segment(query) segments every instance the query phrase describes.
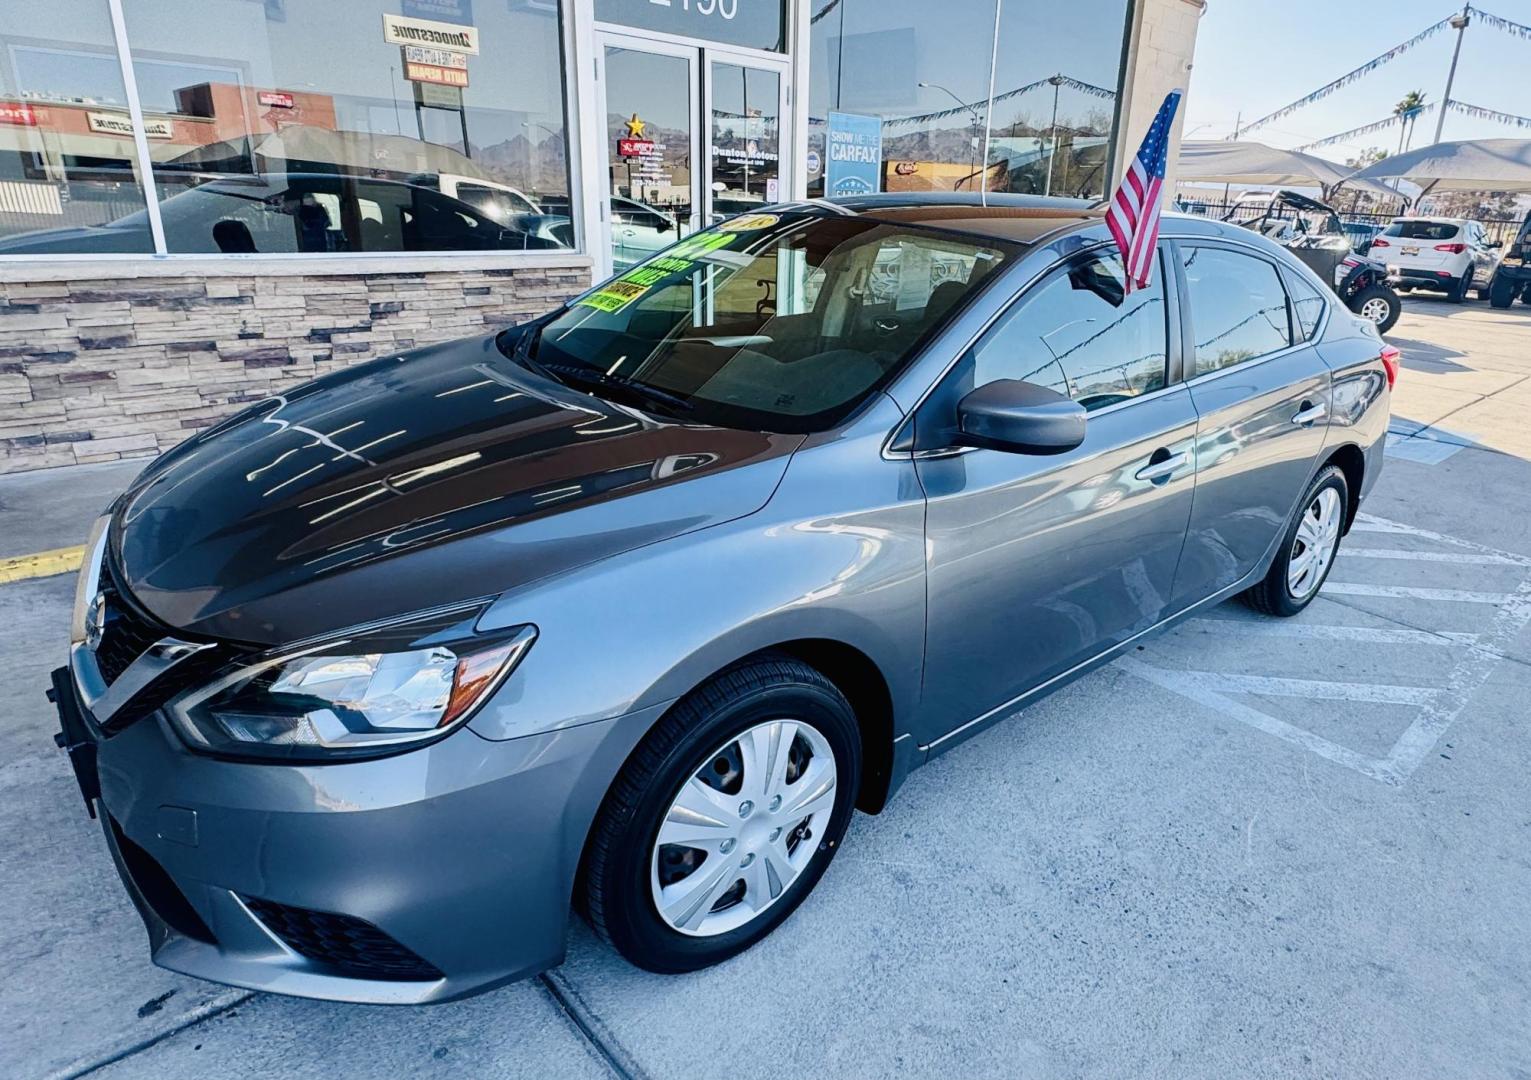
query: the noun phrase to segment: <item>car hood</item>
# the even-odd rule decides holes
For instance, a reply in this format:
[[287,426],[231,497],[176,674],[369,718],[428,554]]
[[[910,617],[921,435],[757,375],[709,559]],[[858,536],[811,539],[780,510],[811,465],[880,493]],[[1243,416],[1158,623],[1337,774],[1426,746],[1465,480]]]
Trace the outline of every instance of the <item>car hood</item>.
[[429,347],[340,372],[261,403],[171,451],[144,472],[118,503],[110,544],[112,567],[121,584],[151,615],[185,633],[262,644],[280,644],[445,604],[492,595],[593,561],[756,511],[768,500],[801,438],[664,421],[546,380],[505,357],[490,336]]

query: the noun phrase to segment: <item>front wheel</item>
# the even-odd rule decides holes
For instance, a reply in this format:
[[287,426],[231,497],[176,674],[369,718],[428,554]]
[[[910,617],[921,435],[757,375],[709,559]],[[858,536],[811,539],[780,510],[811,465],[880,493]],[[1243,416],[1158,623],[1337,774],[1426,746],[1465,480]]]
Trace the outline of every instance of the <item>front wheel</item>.
[[583,907],[594,929],[632,963],[651,971],[669,973],[692,971],[723,961],[750,947],[782,923],[813,889],[839,847],[853,811],[862,761],[859,728],[847,699],[820,672],[790,657],[765,657],[724,671],[673,708],[636,750],[608,794],[588,844],[584,872]]
[[1316,597],[1333,565],[1344,529],[1349,499],[1348,483],[1342,470],[1330,464],[1319,473],[1303,497],[1301,511],[1285,533],[1281,548],[1264,580],[1241,595],[1248,604],[1262,613],[1284,617],[1296,615]]
[[1489,304],[1496,309],[1505,309],[1510,307],[1515,297],[1517,283],[1502,275],[1496,274],[1491,280],[1489,290]]
[[1373,284],[1360,291],[1349,303],[1352,311],[1375,324],[1379,333],[1387,333],[1397,321],[1401,313],[1401,302],[1398,296],[1392,289],[1382,285]]

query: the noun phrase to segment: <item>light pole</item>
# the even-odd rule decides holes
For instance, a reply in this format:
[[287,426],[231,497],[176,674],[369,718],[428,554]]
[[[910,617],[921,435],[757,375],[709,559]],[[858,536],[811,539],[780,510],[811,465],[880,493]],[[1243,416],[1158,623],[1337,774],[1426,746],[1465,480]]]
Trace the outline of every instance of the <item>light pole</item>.
[[1053,98],[1051,123],[1049,127],[1049,153],[1044,195],[1050,196],[1052,183],[1053,169],[1053,163],[1057,156],[1057,117],[1059,97],[1059,91],[1063,81],[1061,74],[1056,74],[1047,80],[1053,87]]
[[1463,11],[1451,18],[1449,25],[1458,32],[1442,100],[1433,143],[1440,143],[1446,113],[1450,105],[1450,97],[1466,27],[1470,21],[1470,7],[1465,5]]
[[969,180],[976,169],[976,153],[978,132],[982,126],[979,111],[971,104],[964,101],[950,89],[944,85],[923,81],[916,84],[922,88],[930,88],[937,89],[946,93],[963,108],[970,111],[970,169]]

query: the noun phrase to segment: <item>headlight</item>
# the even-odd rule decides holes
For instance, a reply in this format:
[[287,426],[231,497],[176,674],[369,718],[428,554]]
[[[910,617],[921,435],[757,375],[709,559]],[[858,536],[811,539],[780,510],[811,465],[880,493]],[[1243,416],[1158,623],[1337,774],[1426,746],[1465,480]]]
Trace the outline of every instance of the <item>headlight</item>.
[[535,626],[519,626],[482,636],[471,632],[480,608],[459,610],[258,658],[171,702],[168,712],[177,729],[193,747],[223,754],[315,761],[388,752],[440,737],[462,724],[514,669],[536,638]]

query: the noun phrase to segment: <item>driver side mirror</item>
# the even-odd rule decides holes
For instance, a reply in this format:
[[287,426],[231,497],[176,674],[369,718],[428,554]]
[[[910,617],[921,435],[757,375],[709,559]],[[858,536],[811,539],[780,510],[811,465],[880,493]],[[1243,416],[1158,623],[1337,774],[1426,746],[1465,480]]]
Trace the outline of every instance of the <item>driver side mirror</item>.
[[659,217],[654,227],[656,232],[662,234],[671,230],[672,226],[671,221],[667,218],[663,217]]
[[1019,380],[1003,379],[990,382],[968,393],[957,404],[958,424],[957,444],[1013,453],[1048,455],[1063,453],[1078,447],[1083,441],[1086,428],[1086,411],[1079,403],[1050,389]]

